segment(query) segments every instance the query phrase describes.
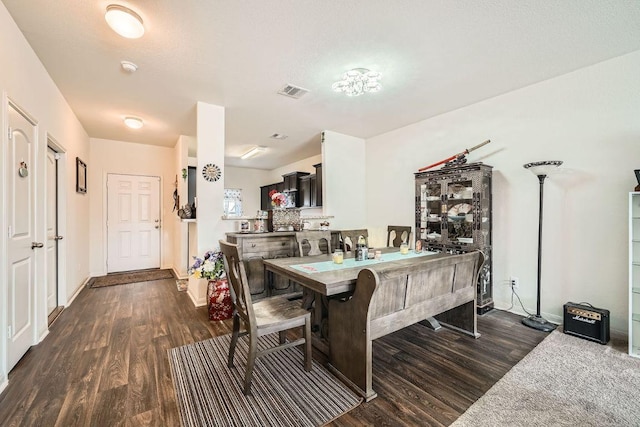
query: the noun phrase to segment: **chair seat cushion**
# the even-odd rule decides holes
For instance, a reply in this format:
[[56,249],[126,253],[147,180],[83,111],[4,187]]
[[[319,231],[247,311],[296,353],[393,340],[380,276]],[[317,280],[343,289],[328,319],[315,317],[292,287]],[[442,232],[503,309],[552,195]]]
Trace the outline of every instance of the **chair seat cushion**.
[[290,321],[291,327],[304,325],[306,315],[310,316],[309,312],[301,307],[301,301],[297,300],[291,301],[283,296],[277,296],[268,298],[255,302],[253,306],[258,329],[266,328],[276,324],[282,324],[283,322]]

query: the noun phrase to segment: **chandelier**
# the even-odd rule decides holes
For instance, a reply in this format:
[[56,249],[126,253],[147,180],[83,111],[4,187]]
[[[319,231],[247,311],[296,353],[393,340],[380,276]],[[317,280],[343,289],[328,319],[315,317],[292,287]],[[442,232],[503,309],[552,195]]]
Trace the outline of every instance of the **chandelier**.
[[366,92],[377,92],[381,90],[382,86],[378,81],[381,77],[380,73],[363,68],[357,68],[346,72],[340,81],[333,83],[332,89],[337,92],[344,92],[348,96],[358,96]]

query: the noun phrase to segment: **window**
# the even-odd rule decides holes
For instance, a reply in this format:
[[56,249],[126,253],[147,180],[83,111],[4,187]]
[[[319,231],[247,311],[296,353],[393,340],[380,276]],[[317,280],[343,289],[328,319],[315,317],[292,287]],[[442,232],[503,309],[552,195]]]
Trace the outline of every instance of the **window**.
[[237,217],[242,216],[242,189],[224,189],[224,212],[225,216],[230,217]]

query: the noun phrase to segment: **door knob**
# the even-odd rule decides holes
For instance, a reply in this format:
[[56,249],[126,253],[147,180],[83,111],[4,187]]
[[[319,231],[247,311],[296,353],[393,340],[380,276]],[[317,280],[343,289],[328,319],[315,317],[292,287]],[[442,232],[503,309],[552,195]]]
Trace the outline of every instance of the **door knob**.
[[41,248],[45,245],[43,243],[37,242],[32,242],[31,249],[37,248]]
[[63,238],[63,236],[56,235],[53,239],[56,240],[62,240]]
[[155,229],[159,229],[160,227],[161,226],[157,225],[156,224]]
[[158,223],[159,221],[160,220],[156,219],[155,222]]

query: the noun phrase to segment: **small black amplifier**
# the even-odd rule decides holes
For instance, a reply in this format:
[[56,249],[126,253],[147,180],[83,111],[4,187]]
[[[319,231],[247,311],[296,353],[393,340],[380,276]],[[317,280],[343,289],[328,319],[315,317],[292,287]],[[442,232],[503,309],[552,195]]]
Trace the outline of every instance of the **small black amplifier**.
[[576,304],[576,303],[569,302],[564,305],[564,333],[600,343],[604,345],[610,340],[610,327],[609,310],[597,308],[585,303]]

